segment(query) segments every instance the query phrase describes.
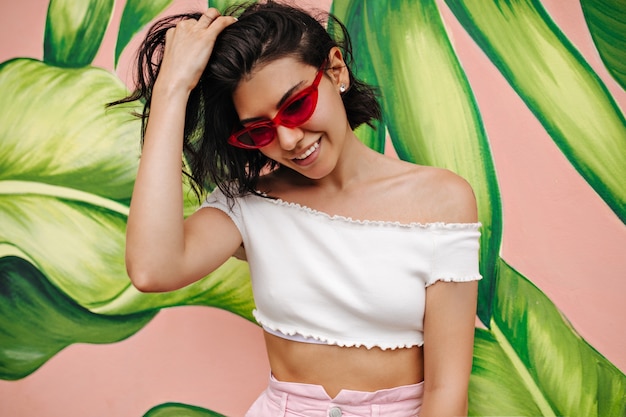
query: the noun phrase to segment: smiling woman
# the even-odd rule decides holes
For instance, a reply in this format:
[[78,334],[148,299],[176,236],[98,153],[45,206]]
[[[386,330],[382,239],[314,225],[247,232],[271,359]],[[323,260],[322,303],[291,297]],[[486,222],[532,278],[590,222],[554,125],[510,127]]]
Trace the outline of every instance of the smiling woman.
[[[377,275],[392,283],[403,279],[407,258],[419,277],[419,240],[402,245],[407,235],[428,233],[414,219],[423,220],[437,192],[459,194],[455,189],[402,188],[417,177],[412,165],[392,164],[356,147],[348,127],[344,138],[328,122],[349,119],[348,113],[327,111],[354,89],[353,82],[335,82],[335,68],[318,60],[307,64],[287,56],[254,65],[238,85],[255,84],[231,107],[236,116],[223,137],[226,146],[233,133],[258,121],[272,133],[260,149],[246,149],[283,162],[264,171],[252,193],[229,200],[218,188],[199,212],[222,211],[248,243],[234,253],[251,258],[258,303],[254,312],[247,263],[231,258],[211,275],[180,290],[142,295],[129,282],[124,269],[124,232],[138,159],[139,122],[128,115],[140,102],[105,110],[103,104],[126,94],[121,81],[110,71],[113,60],[121,77],[135,44],[127,41],[171,1],[114,0],[43,0],[0,4],[0,32],[7,41],[0,48],[0,76],[0,282],[0,389],[0,415],[129,416],[144,416],[217,415],[199,406],[241,416],[268,382],[267,344],[273,376],[268,394],[293,390],[292,381],[303,381],[321,401],[349,386],[368,392],[425,378],[416,348],[392,346],[419,344],[421,330],[410,320],[422,294],[415,279],[382,289]],[[625,335],[614,330],[622,327],[626,234],[619,216],[625,165],[614,162],[623,156],[625,94],[619,76],[624,54],[611,46],[622,39],[620,5],[594,0],[566,6],[559,2],[380,1],[334,1],[333,9],[349,27],[358,61],[349,65],[360,78],[380,88],[386,123],[375,132],[364,125],[355,132],[369,147],[383,151],[386,126],[398,157],[425,165],[446,166],[469,180],[478,198],[481,223],[480,319],[489,329],[477,328],[469,398],[470,415],[561,415],[622,416],[626,412]],[[307,98],[318,74],[318,99],[309,116],[283,126],[277,113],[301,115],[299,98]],[[185,217],[197,210],[197,202],[185,187]],[[472,235],[472,229],[450,233],[444,228],[435,232],[439,239]],[[177,1],[164,15],[188,12],[189,0]],[[232,232],[219,228],[205,231],[204,240]],[[328,382],[328,374],[336,375],[336,361],[340,362],[345,376]],[[589,167],[578,173],[563,155]],[[330,2],[313,1],[296,3],[327,8]],[[347,239],[366,230],[376,236],[372,238]],[[249,320],[214,309],[187,305],[217,306]],[[427,286],[432,299],[441,283]],[[496,184],[490,149],[498,166]],[[342,34],[331,20],[330,33]],[[196,0],[197,9],[206,8],[206,1]],[[375,305],[379,316],[367,316]],[[197,405],[165,404],[167,400]],[[353,167],[357,159],[367,170]],[[357,286],[360,297],[349,297]]]
[[[272,376],[267,389],[245,415],[326,415],[330,406],[357,415],[456,416],[467,413],[467,392],[471,365],[477,289],[479,225],[473,193],[466,181],[449,171],[407,163],[376,152],[360,142],[353,130],[382,116],[374,89],[353,77],[349,35],[339,20],[332,20],[342,42],[333,39],[321,23],[302,10],[270,1],[229,10],[238,20],[210,8],[202,14],[174,16],[155,23],[139,53],[139,83],[136,93],[121,102],[145,98],[143,150],[128,219],[126,258],[130,279],[139,290],[149,292],[173,291],[203,278],[243,247],[249,265],[256,308],[252,314],[263,328]],[[199,192],[209,180],[218,186],[198,211],[183,221],[179,167],[182,152],[190,166],[189,176]]]

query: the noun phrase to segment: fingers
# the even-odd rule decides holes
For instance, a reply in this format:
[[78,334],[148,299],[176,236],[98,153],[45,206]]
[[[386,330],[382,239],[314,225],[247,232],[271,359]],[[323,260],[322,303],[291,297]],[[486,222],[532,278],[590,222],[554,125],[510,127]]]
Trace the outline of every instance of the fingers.
[[221,16],[220,12],[216,9],[214,8],[208,8],[202,15],[198,20],[199,25],[203,25],[206,27],[210,26],[212,22],[216,20],[219,16]]
[[[209,8],[201,15],[197,22],[197,28],[201,30],[208,29],[215,29],[218,33],[231,24],[237,21],[236,17],[228,16],[222,16],[218,10],[214,8]],[[188,23],[184,21],[180,23]]]
[[219,16],[210,24],[211,28],[215,27],[215,28],[218,32],[219,33],[220,32],[227,27],[236,22],[237,22],[237,18],[230,16]]
[[178,85],[188,91],[195,88],[209,60],[218,37],[221,32],[231,24],[237,21],[234,17],[221,15],[218,10],[211,8],[204,12],[198,19],[184,19],[177,22],[176,26],[168,29],[165,35],[165,44],[159,79],[170,85]]
[[166,42],[173,40],[174,36],[180,36],[174,34],[180,32],[182,37],[185,37],[185,34],[190,35],[193,37],[198,36],[204,38],[216,37],[225,28],[238,20],[234,17],[230,16],[222,16],[220,12],[214,8],[210,8],[201,15],[198,20],[188,19],[184,19],[178,22],[175,27],[170,28],[166,32],[165,40]]
[[211,37],[217,37],[222,30],[238,20],[234,17],[230,16],[222,16],[220,12],[214,8],[208,8],[197,20],[191,19],[186,19],[180,20],[174,27],[167,29],[165,38],[166,44],[173,41],[174,36],[182,38],[191,36],[197,39]]

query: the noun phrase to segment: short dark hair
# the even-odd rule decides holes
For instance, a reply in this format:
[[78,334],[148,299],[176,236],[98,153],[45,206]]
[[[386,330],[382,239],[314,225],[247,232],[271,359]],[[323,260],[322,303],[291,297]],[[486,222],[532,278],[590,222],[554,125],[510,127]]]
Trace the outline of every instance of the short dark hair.
[[[351,69],[352,49],[349,35],[345,26],[331,14],[320,12],[317,18],[298,8],[268,0],[267,2],[246,4],[229,8],[224,14],[235,16],[240,20],[223,30],[218,37],[206,68],[197,85],[191,92],[187,106],[184,134],[184,156],[188,165],[183,171],[190,181],[193,190],[199,198],[211,184],[217,185],[229,198],[255,192],[259,176],[264,169],[274,169],[278,164],[257,150],[244,150],[227,144],[227,138],[239,121],[232,99],[232,95],[242,78],[252,72],[256,65],[265,64],[284,57],[293,57],[298,61],[318,68],[325,61],[333,47],[340,47],[349,73],[350,87],[342,96],[349,124],[353,130],[365,122],[372,127],[373,120],[382,118],[375,88],[356,79]],[[152,89],[159,71],[167,30],[183,19],[199,19],[200,12],[170,16],[157,21],[150,29],[138,52],[136,91],[128,97],[113,104],[141,99],[145,102],[142,118],[142,143],[150,107]],[[333,25],[333,37],[324,27],[330,20]]]

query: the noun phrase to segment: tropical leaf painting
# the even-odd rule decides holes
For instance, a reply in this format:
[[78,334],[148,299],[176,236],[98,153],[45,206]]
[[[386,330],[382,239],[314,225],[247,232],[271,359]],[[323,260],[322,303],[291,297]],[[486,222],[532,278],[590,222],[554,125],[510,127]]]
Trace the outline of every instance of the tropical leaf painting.
[[[474,364],[470,385],[470,416],[626,416],[626,376],[586,342],[542,291],[502,258],[503,220],[501,194],[489,136],[476,98],[441,12],[446,7],[529,109],[567,160],[623,224],[626,220],[626,123],[623,112],[600,77],[557,26],[539,0],[336,0],[330,8],[347,26],[353,38],[358,76],[380,88],[385,118],[376,131],[364,127],[356,133],[369,146],[383,153],[387,131],[395,152],[403,160],[448,168],[465,177],[475,189],[483,228],[478,316],[483,325],[476,329]],[[166,294],[141,294],[130,285],[123,264],[124,229],[139,153],[139,121],[130,115],[141,103],[106,109],[103,105],[125,94],[125,87],[116,74],[92,65],[117,4],[114,0],[50,0],[45,27],[43,59],[15,58],[0,64],[0,344],[0,379],[11,380],[26,378],[66,346],[76,343],[114,343],[139,332],[161,309],[185,305],[213,306],[251,320],[252,300],[247,264],[234,259],[206,278],[184,289]],[[581,5],[590,35],[609,74],[623,88],[625,84],[626,3],[618,0],[581,0]],[[124,4],[113,60],[116,66],[132,38],[172,1],[127,0]],[[155,404],[144,416],[222,416],[214,411],[178,403]],[[210,3],[222,10],[232,2],[224,0]],[[186,199],[186,214],[195,209],[195,202]]]

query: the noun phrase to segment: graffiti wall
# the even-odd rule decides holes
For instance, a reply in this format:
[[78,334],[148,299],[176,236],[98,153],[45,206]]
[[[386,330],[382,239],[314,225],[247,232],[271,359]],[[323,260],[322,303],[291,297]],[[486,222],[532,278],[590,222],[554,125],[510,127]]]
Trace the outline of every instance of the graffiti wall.
[[[404,160],[449,168],[469,180],[476,193],[483,230],[481,245],[481,274],[473,371],[470,386],[470,414],[480,416],[626,416],[626,227],[626,91],[626,4],[620,1],[498,0],[309,0],[296,3],[332,11],[345,22],[353,37],[358,76],[380,87],[385,118],[377,130],[359,130],[359,137],[371,147]],[[269,374],[259,328],[251,320],[253,304],[246,263],[233,259],[203,281],[169,294],[140,294],[129,284],[123,262],[125,221],[139,154],[139,121],[130,115],[140,103],[107,109],[103,105],[124,95],[130,78],[129,64],[143,27],[160,15],[207,7],[204,0],[35,0],[0,3],[0,409],[0,416],[241,416],[265,385]],[[209,3],[221,9],[231,2],[222,0]],[[195,201],[188,200],[187,214],[196,208]]]

